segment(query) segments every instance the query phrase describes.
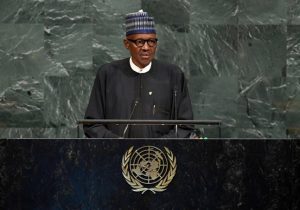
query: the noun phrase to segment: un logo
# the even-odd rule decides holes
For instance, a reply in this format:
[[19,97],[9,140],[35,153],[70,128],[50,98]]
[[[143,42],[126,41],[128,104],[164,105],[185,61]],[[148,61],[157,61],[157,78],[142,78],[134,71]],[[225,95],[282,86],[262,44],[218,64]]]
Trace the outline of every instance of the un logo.
[[149,190],[154,193],[164,191],[172,180],[175,175],[177,166],[176,163],[176,159],[173,154],[168,148],[164,147],[165,152],[156,147],[152,146],[144,146],[134,150],[132,149],[135,147],[130,147],[125,153],[122,158],[122,173],[127,183],[131,186],[133,191],[143,193]]

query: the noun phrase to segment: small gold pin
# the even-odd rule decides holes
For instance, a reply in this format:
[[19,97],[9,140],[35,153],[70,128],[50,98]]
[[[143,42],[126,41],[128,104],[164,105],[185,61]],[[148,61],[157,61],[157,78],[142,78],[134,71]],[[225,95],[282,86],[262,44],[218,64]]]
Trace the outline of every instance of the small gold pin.
[[150,90],[149,95],[152,95],[152,92]]

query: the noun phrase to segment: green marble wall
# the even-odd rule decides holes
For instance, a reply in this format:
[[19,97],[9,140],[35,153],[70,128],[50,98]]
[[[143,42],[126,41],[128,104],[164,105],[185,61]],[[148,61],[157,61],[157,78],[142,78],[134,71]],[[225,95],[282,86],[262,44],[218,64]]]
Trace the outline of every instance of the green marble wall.
[[[0,138],[51,137],[76,137],[76,119],[82,119],[87,104],[96,69],[101,64],[129,56],[121,41],[124,35],[123,24],[124,15],[142,8],[155,17],[160,42],[156,58],[175,63],[183,69],[188,80],[194,109],[195,119],[218,119],[223,121],[223,137],[271,137],[275,138],[300,137],[300,0],[135,0],[0,0]],[[216,131],[208,128],[207,135],[212,137]]]

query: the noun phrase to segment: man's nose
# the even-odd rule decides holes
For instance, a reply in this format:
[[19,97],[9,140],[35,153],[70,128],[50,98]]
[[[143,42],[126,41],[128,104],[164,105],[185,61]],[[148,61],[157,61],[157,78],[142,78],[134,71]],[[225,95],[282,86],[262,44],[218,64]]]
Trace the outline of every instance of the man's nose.
[[144,50],[149,50],[150,47],[149,46],[147,41],[146,41],[142,48]]

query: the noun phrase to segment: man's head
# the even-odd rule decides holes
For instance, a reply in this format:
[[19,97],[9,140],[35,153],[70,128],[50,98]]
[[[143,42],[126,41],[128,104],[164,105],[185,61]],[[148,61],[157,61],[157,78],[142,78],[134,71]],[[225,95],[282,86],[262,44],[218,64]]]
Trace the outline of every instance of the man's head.
[[126,38],[124,39],[124,43],[125,47],[129,50],[132,57],[133,62],[142,69],[151,62],[155,55],[157,43],[157,39],[156,32],[154,26],[154,21],[153,17],[149,17],[147,13],[141,10],[136,13],[131,13],[126,15]]

